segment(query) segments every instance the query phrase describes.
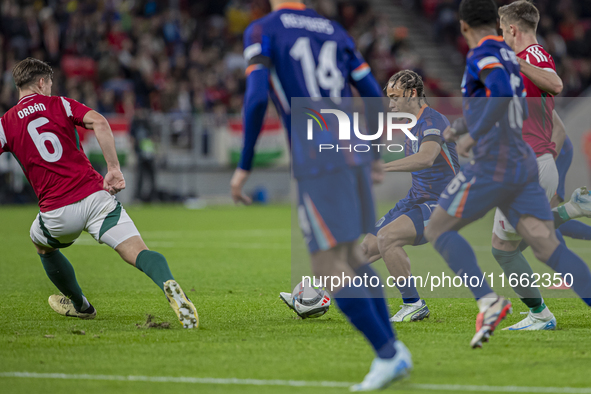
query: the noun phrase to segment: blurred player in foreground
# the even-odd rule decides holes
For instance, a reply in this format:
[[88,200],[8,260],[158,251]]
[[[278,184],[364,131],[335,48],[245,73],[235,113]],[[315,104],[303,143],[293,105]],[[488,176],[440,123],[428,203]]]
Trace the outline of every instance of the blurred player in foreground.
[[[465,282],[478,302],[479,312],[476,322],[476,333],[471,342],[472,348],[481,347],[511,310],[511,303],[491,289],[478,265],[473,249],[457,231],[485,215],[492,208],[499,207],[510,223],[531,247],[535,256],[557,272],[572,275],[574,291],[591,306],[591,273],[586,263],[556,239],[552,212],[544,191],[538,182],[538,168],[533,150],[522,140],[521,131],[524,112],[524,88],[515,54],[497,33],[497,8],[494,0],[462,0],[459,11],[460,29],[470,48],[462,85],[464,100],[463,110],[468,132],[457,143],[457,153],[467,157],[474,146],[474,158],[450,183],[442,194],[425,232],[425,236],[457,275],[468,278]],[[448,128],[443,134],[447,141],[458,139],[457,129]]]
[[410,70],[404,70],[392,75],[386,87],[387,95],[390,99],[390,111],[410,113],[417,117],[417,125],[411,129],[416,141],[406,137],[405,150],[405,157],[385,164],[383,169],[387,172],[412,172],[412,186],[406,197],[377,222],[371,233],[366,235],[361,247],[371,263],[382,257],[390,274],[394,278],[405,277],[404,286],[398,286],[404,302],[400,310],[390,320],[394,322],[418,321],[428,317],[430,312],[424,300],[420,299],[414,281],[410,279],[411,273],[410,260],[403,247],[407,245],[421,245],[427,243],[423,235],[425,227],[441,193],[459,170],[459,165],[454,143],[445,142],[442,137],[442,133],[449,125],[447,118],[427,105],[424,93],[423,81],[418,74]]
[[[517,56],[527,96],[529,117],[523,123],[523,138],[530,146],[536,155],[538,165],[540,186],[546,191],[546,196],[550,200],[555,196],[559,183],[559,173],[555,162],[556,152],[561,149],[565,136],[564,126],[554,109],[554,96],[562,91],[562,81],[556,73],[554,61],[537,41],[536,34],[537,25],[540,17],[537,8],[529,1],[521,0],[499,8],[500,24],[505,42],[513,49]],[[496,208],[492,240],[492,253],[508,277],[513,274],[520,275],[525,272],[531,277],[533,271],[521,252],[527,245],[516,232],[499,209]],[[551,330],[556,328],[556,319],[544,302],[538,288],[532,287],[524,289],[519,286],[514,289],[522,296],[522,300],[530,309],[528,316],[523,320],[505,329],[512,330]],[[577,189],[570,202],[560,209],[569,218],[591,214],[591,202],[588,195],[582,194],[582,189]],[[555,227],[565,222],[558,210],[554,215]],[[557,231],[557,237],[561,239],[561,234]]]
[[[240,162],[231,181],[232,196],[235,202],[250,203],[250,199],[243,194],[242,190],[251,170],[255,144],[265,115],[269,93],[282,119],[291,143],[293,172],[298,184],[300,223],[310,253],[313,273],[318,276],[378,277],[366,260],[357,241],[361,234],[369,232],[376,221],[372,197],[371,174],[372,170],[377,177],[382,176],[381,161],[373,153],[351,154],[354,164],[345,159],[343,152],[330,156],[318,152],[318,141],[305,139],[295,133],[306,133],[305,128],[292,129],[292,97],[331,97],[336,104],[343,97],[352,97],[351,85],[355,86],[363,97],[382,97],[382,93],[369,68],[355,48],[353,41],[341,26],[306,8],[303,3],[272,0],[273,13],[251,23],[244,33],[244,52],[247,62],[247,85],[244,103],[244,146]],[[333,289],[333,298],[352,324],[365,335],[377,355],[362,383],[351,387],[352,391],[364,391],[382,388],[408,374],[412,366],[411,354],[401,341],[397,340],[389,319],[389,311],[381,287],[356,287],[349,285]]]
[[[107,120],[97,112],[72,99],[51,95],[53,73],[51,67],[40,60],[28,58],[14,66],[13,77],[19,92],[19,102],[0,119],[0,153],[9,152],[17,159],[39,199],[40,212],[31,227],[30,234],[47,275],[62,294],[49,296],[49,304],[54,311],[62,315],[87,319],[95,319],[96,310],[85,297],[76,279],[73,267],[60,250],[73,244],[82,231],[87,231],[96,241],[109,245],[128,263],[136,267],[150,277],[163,291],[182,325],[186,328],[198,327],[198,318],[196,310],[172,276],[166,260],[160,253],[148,250],[132,220],[113,195],[125,188],[125,181],[121,173],[112,132]],[[80,145],[76,125],[93,130],[100,145],[109,170],[104,178],[93,169]]]

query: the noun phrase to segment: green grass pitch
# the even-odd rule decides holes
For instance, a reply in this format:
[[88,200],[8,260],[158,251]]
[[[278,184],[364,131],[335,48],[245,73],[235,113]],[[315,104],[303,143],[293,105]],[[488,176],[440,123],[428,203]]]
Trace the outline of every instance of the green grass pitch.
[[[269,386],[225,384],[115,381],[1,377],[1,373],[16,372],[167,377],[220,378],[345,382],[359,382],[367,372],[373,357],[370,347],[334,307],[321,319],[299,320],[278,298],[278,292],[290,290],[291,228],[289,206],[215,207],[190,211],[178,206],[130,207],[129,212],[150,248],[165,254],[177,280],[195,303],[200,316],[199,330],[185,330],[177,323],[162,293],[145,275],[124,263],[108,246],[98,245],[86,234],[64,253],[75,267],[80,285],[99,313],[93,322],[57,316],[47,304],[47,297],[56,292],[44,272],[27,234],[36,214],[36,207],[0,207],[2,251],[0,255],[0,393],[153,393],[190,391],[204,393],[346,392],[346,388]],[[428,298],[432,316],[424,322],[395,325],[399,336],[411,350],[416,365],[411,378],[391,387],[412,393],[504,391],[507,386],[577,388],[574,392],[591,392],[591,361],[591,310],[576,298],[545,298],[558,320],[557,332],[497,332],[483,349],[469,349],[477,307],[471,298]],[[476,246],[477,256],[484,267],[495,267],[490,251],[491,215],[462,232]],[[417,272],[427,269],[451,272],[429,245],[406,249]],[[591,261],[591,248],[587,242],[566,240],[585,261]],[[172,322],[170,329],[138,328],[151,313],[156,322]],[[526,307],[513,296],[514,312],[502,326],[519,321]],[[390,298],[391,310],[397,310],[401,300]],[[380,272],[385,273],[382,261],[376,263]],[[533,270],[544,270],[543,266],[535,262]],[[525,256],[534,261],[530,251]],[[488,386],[504,386],[497,390]]]

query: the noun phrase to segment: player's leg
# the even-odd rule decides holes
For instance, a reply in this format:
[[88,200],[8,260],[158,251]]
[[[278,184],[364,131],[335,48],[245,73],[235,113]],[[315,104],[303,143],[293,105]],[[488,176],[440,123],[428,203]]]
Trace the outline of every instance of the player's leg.
[[171,272],[166,259],[162,254],[148,249],[134,223],[125,210],[115,199],[106,192],[94,193],[85,206],[88,218],[85,230],[95,238],[98,242],[107,244],[121,256],[123,260],[145,273],[165,294],[171,307],[185,328],[194,328],[198,326],[198,316],[195,307],[182,290],[180,286],[175,280]]
[[[510,190],[505,190],[503,185],[483,177],[479,179],[468,169],[465,175],[463,170],[453,179],[442,194],[425,230],[425,237],[441,255],[453,271],[459,276],[466,278],[465,282],[473,294],[478,304],[479,312],[476,322],[476,333],[471,342],[471,347],[482,347],[482,341],[486,341],[499,324],[511,310],[511,303],[503,297],[496,295],[488,284],[478,264],[473,250],[467,241],[457,231],[471,222],[480,218],[505,198]],[[479,281],[470,281],[474,277],[478,277]]]
[[552,221],[544,221],[532,216],[525,215],[521,217],[517,226],[518,231],[530,245],[535,256],[555,271],[561,274],[563,278],[570,274],[572,278],[572,288],[587,305],[591,306],[591,273],[586,263],[563,244],[558,241],[555,234]]
[[[529,308],[529,312],[526,318],[511,326],[503,329],[505,330],[551,330],[556,328],[557,323],[555,318],[545,303],[538,288],[527,286],[525,287],[521,285],[522,281],[517,280],[517,286],[512,288],[520,298],[523,303]],[[503,270],[507,279],[526,277],[532,279],[533,271],[519,247],[521,241],[517,240],[509,240],[501,234],[499,234],[496,226],[498,217],[495,213],[495,231],[492,236],[492,253],[498,263]],[[498,210],[504,223],[506,229],[508,222],[502,213]]]
[[[348,264],[354,269],[357,276],[361,278],[366,278],[369,285],[365,287],[371,298],[372,304],[380,318],[380,322],[385,323],[383,326],[386,330],[390,339],[387,345],[383,346],[382,350],[374,360],[369,372],[361,383],[351,387],[351,391],[364,391],[373,390],[386,387],[391,382],[407,376],[412,368],[412,358],[410,352],[402,342],[396,339],[395,333],[389,321],[389,312],[380,278],[370,265],[365,263],[365,259],[360,249],[356,243],[350,243],[348,250]],[[342,305],[344,300],[342,298],[340,305]],[[341,295],[345,295],[341,289]]]
[[[165,257],[159,253],[148,249],[140,235],[136,235],[118,244],[114,249],[119,253],[123,260],[139,269],[154,281],[164,292],[168,300],[171,307],[176,314],[184,328],[197,328],[199,323],[198,315],[195,307],[175,280],[171,272]],[[119,236],[113,232],[118,231],[125,233],[126,229],[120,228],[104,234],[115,240]],[[132,232],[132,229],[126,231]]]
[[[483,275],[477,263],[476,257],[471,245],[457,232],[462,228],[471,222],[469,220],[453,216],[447,213],[445,209],[438,205],[432,214],[428,225],[425,230],[425,235],[427,239],[444,259],[452,270],[459,276],[466,274],[468,278],[473,277],[483,278]],[[467,284],[477,301],[494,292],[485,280],[481,286],[472,286],[467,280]]]
[[383,217],[379,219],[366,235],[361,245],[361,248],[365,255],[366,261],[370,264],[380,259],[381,257],[378,246],[378,239],[377,235],[380,229],[392,222],[403,213],[402,211],[406,209],[406,200],[400,200],[396,205],[396,206],[386,213]]
[[[379,357],[384,358],[390,358],[394,356],[394,350],[393,345],[395,338],[389,322],[386,326],[380,317],[380,313],[375,306],[368,288],[364,286],[354,286],[348,281],[344,281],[337,286],[330,289],[334,300],[349,320],[369,341]],[[328,250],[318,250],[311,254],[312,272],[317,277],[353,278],[357,276],[355,268],[350,265],[350,251],[356,252],[363,256],[359,246],[352,242],[339,244]],[[362,265],[360,261],[357,267],[358,270]]]
[[[492,254],[503,270],[508,280],[514,277],[520,278],[524,276],[531,278],[533,274],[531,267],[523,255],[522,251],[527,244],[518,233],[498,207],[494,219],[492,242]],[[526,318],[512,326],[504,329],[513,330],[537,330],[556,329],[556,319],[544,302],[538,288],[521,286],[522,281],[517,281],[517,286],[512,288],[519,296],[522,302],[528,306],[530,312]],[[548,153],[537,158],[539,184],[545,192],[548,199],[555,195],[559,180],[559,176],[553,156]]]
[[[153,280],[155,284],[159,286],[165,292],[164,284],[170,280],[175,280],[171,272],[165,257],[159,253],[148,249],[140,235],[135,235],[118,244],[114,248],[124,261],[134,266],[144,273]],[[105,235],[115,238],[116,236],[112,232]],[[104,243],[111,243],[105,240]]]
[[[482,181],[477,182],[477,178],[470,173],[459,172],[448,185],[440,198],[437,206],[430,217],[429,222],[424,231],[425,237],[441,255],[455,273],[461,276],[467,273],[468,277],[476,276],[480,278],[483,276],[476,259],[473,249],[466,240],[457,232],[471,222],[481,217],[494,206],[495,202],[492,191],[500,192],[491,187],[492,182]],[[493,291],[484,280],[483,286],[471,286],[468,280],[468,284],[477,301]]]
[[[298,215],[301,228],[308,243],[314,275],[324,277],[353,278],[357,275],[356,271],[366,264],[365,257],[357,241],[360,235],[373,227],[375,222],[374,209],[371,193],[371,184],[369,168],[360,167],[345,170],[315,178],[299,180],[298,185],[299,200]],[[395,342],[387,310],[383,311],[380,304],[375,302],[368,287],[362,286],[356,287],[349,283],[340,283],[339,287],[327,289],[331,291],[333,298],[341,310],[349,319],[370,341],[379,357],[388,358],[393,350],[392,346],[383,347],[387,341]],[[335,201],[335,195],[340,197]]]
[[[550,203],[553,209],[558,207],[565,199],[565,178],[573,158],[573,149],[572,144],[567,137],[563,148],[556,160],[556,165],[559,175],[559,182],[557,190]],[[591,226],[577,220],[570,220],[558,225],[557,229],[564,235],[574,239],[591,240]]]
[[367,262],[371,264],[372,263],[379,260],[381,257],[378,247],[378,241],[377,237],[373,234],[366,234],[360,246],[363,253]]
[[62,315],[90,319],[96,317],[96,311],[84,295],[77,281],[74,269],[69,261],[62,253],[60,249],[71,245],[79,235],[83,227],[82,220],[76,216],[76,203],[47,213],[39,213],[31,227],[30,234],[33,243],[39,255],[44,269],[48,277],[62,294],[50,296],[48,301],[53,310]]
[[591,226],[588,225],[578,220],[569,220],[559,226],[557,230],[560,231],[563,236],[567,236],[574,239],[585,240],[591,240]]
[[411,321],[419,321],[429,316],[430,312],[424,300],[421,300],[416,288],[411,272],[410,259],[402,247],[408,245],[414,245],[417,237],[417,232],[415,224],[409,215],[416,216],[420,222],[422,232],[423,219],[419,208],[411,210],[409,213],[400,216],[390,223],[380,229],[378,233],[378,246],[390,275],[396,279],[397,286],[403,298],[403,304],[400,310],[390,320],[394,322]]
[[555,233],[549,204],[539,184],[532,182],[524,187],[521,192],[510,205],[507,211],[507,217],[515,227],[518,232],[531,247],[535,256],[564,277],[570,274],[573,280],[573,290],[591,307],[591,273],[586,263],[563,244],[558,241]]
[[394,335],[394,332],[389,320],[390,314],[382,284],[381,279],[377,273],[366,260],[366,258],[361,249],[356,243],[350,243],[347,256],[348,256],[348,264],[355,272],[356,276],[363,278],[367,277],[367,285],[366,287],[384,328]]
[[370,232],[375,222],[374,210],[371,192],[371,181],[369,169],[362,167],[357,169],[353,168],[310,179],[298,179],[299,202],[298,211],[299,222],[310,251],[313,275],[344,279],[337,286],[329,288],[333,299],[350,322],[355,327],[365,336],[372,346],[377,356],[370,371],[362,383],[351,388],[355,391],[381,388],[408,373],[412,365],[409,352],[396,338],[389,319],[389,314],[381,286],[373,287],[368,277],[368,285],[354,285],[354,279],[366,274],[370,277],[377,276],[367,263],[357,240],[361,234]]
[[[424,221],[420,209],[416,209],[417,206],[413,201],[403,199],[398,202],[395,207],[378,220],[364,241],[367,245],[369,251],[369,244],[368,240],[372,242],[371,246],[376,246],[379,254],[379,241],[381,237],[382,247],[390,242],[388,234],[392,231],[396,231],[399,226],[391,226],[392,223],[415,208],[416,211],[413,217],[419,224],[415,225],[411,222],[412,229],[409,230],[414,232],[414,239],[412,235],[408,236],[410,244],[413,244],[419,230],[422,239]],[[398,275],[397,263],[384,261],[392,276],[396,277],[401,276],[405,278],[403,282],[405,286],[399,289],[402,295],[404,303],[411,305],[412,308],[419,308],[425,303],[421,301],[414,285],[414,281],[409,283],[406,278],[410,275],[410,264],[404,251],[402,251],[406,257],[406,261],[402,263],[401,268],[406,262],[409,267]],[[372,263],[374,260],[368,258],[368,263]],[[429,212],[429,205],[424,205]],[[394,234],[395,238],[401,234]],[[412,305],[414,304],[422,304],[420,305]],[[404,312],[407,308],[403,308]],[[387,226],[389,228],[384,230]]]

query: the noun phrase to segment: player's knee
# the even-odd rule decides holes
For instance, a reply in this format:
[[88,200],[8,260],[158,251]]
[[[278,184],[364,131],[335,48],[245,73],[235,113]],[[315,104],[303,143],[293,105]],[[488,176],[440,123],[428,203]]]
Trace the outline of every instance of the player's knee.
[[[500,237],[493,233],[491,243],[493,250],[497,250],[505,252],[517,252],[521,240],[511,241],[501,239]],[[493,254],[494,256],[494,251]]]
[[37,253],[43,255],[51,253],[57,250],[57,249],[40,245],[37,244],[33,242],[34,245],[37,251]]
[[381,230],[377,233],[377,245],[380,252],[392,246],[395,241],[393,234],[391,234],[385,231]]

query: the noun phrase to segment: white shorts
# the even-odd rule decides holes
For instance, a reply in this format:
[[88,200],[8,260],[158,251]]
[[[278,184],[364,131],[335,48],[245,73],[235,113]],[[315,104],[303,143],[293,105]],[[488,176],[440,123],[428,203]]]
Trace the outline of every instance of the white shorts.
[[82,231],[87,231],[97,242],[106,244],[114,249],[122,242],[134,236],[140,235],[132,220],[118,201],[106,191],[98,191],[80,201],[52,211],[39,213],[30,230],[30,237],[35,244],[57,248],[63,248],[71,245],[80,235]]
[[[538,169],[539,173],[539,180],[540,184],[545,191],[549,202],[555,194],[559,183],[559,174],[552,154],[548,153],[537,158]],[[511,225],[502,212],[497,207],[494,218],[493,233],[497,235],[500,239],[507,241],[517,241],[522,239],[522,238]]]

